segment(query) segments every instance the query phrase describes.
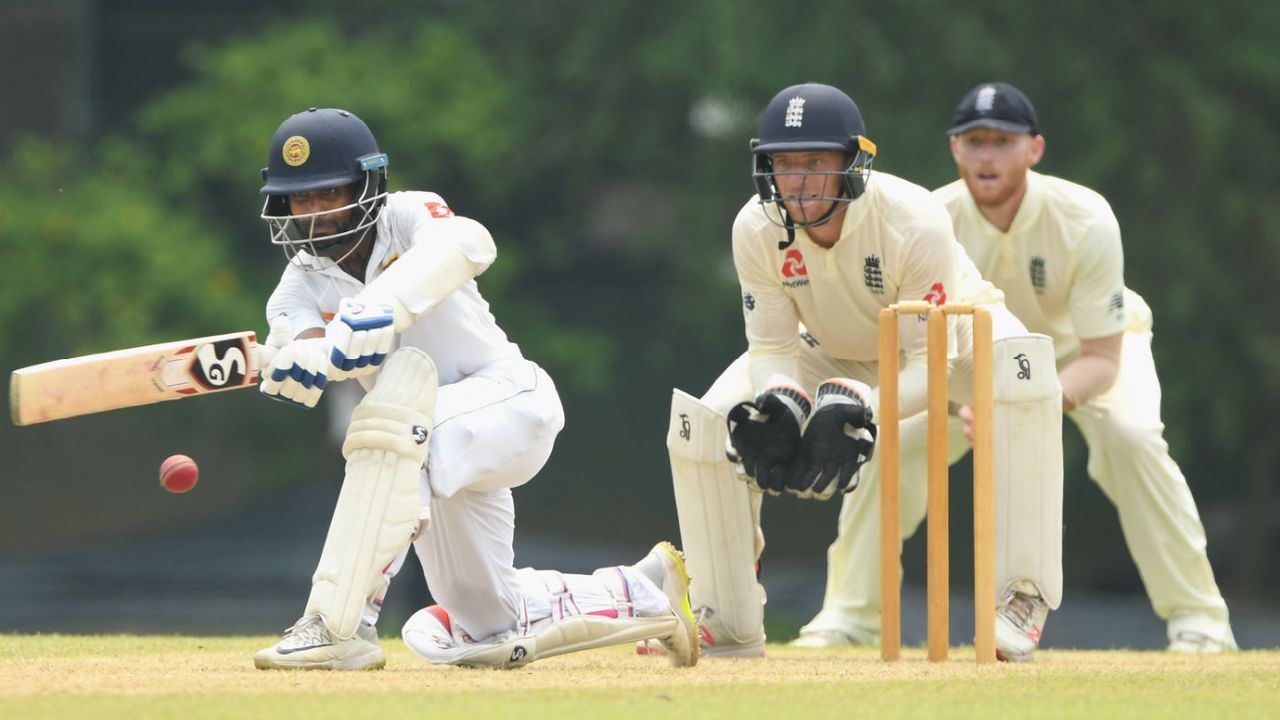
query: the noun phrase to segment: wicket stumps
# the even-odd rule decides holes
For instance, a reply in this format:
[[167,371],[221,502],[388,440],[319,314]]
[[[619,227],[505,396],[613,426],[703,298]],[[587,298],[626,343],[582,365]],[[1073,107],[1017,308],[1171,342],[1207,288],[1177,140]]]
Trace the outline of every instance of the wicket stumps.
[[992,320],[988,310],[968,304],[932,305],[924,301],[900,302],[879,312],[879,435],[880,471],[881,652],[884,661],[899,660],[901,647],[900,530],[899,315],[927,315],[927,435],[928,502],[927,509],[927,619],[928,660],[946,661],[949,649],[949,528],[947,442],[948,400],[947,359],[947,315],[971,315],[973,331],[973,432],[975,645],[978,664],[995,662],[994,473],[993,423]]

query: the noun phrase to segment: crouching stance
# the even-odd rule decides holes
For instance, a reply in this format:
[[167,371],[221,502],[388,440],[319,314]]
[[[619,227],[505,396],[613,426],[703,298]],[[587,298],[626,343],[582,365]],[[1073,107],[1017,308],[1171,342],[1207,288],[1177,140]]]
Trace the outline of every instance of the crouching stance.
[[679,667],[696,664],[699,652],[683,556],[670,543],[658,543],[642,561],[578,576],[513,567],[514,506],[511,489],[527,482],[543,467],[565,419],[555,386],[542,368],[525,358],[499,327],[474,281],[497,257],[492,237],[480,223],[454,215],[438,194],[421,192],[386,193],[385,157],[364,122],[343,110],[314,109],[291,116],[276,130],[265,175],[263,218],[290,261],[266,308],[272,331],[262,349],[262,394],[299,406],[314,407],[331,381],[354,378],[368,391],[353,413],[342,450],[346,460],[345,476],[303,614],[278,643],[255,654],[258,669],[379,669],[386,663],[375,628],[384,595],[412,546],[419,558],[430,590],[439,603],[414,615],[402,629],[408,646],[430,662],[469,666],[517,667],[544,656],[648,639],[661,641]]
[[[756,195],[739,211],[732,230],[733,256],[740,283],[748,350],[699,399],[676,390],[667,437],[683,546],[695,584],[692,595],[705,655],[754,656],[764,652],[764,593],[756,575],[764,541],[760,519],[764,493],[823,499],[877,482],[863,466],[875,461],[879,312],[898,301],[969,302],[986,306],[995,319],[997,551],[998,648],[1007,659],[1028,659],[1036,647],[1047,610],[1058,605],[1061,592],[1061,516],[1062,470],[1058,382],[1050,339],[1030,332],[1003,307],[1001,294],[981,278],[954,237],[946,210],[925,189],[871,168],[877,148],[868,138],[860,111],[846,94],[828,85],[806,84],[783,89],[764,110],[760,139],[753,142]],[[926,339],[924,323],[905,315],[900,319],[899,412],[904,419],[921,412],[926,404]],[[969,404],[972,341],[968,318],[957,318],[948,329],[948,358],[954,374],[951,401]]]

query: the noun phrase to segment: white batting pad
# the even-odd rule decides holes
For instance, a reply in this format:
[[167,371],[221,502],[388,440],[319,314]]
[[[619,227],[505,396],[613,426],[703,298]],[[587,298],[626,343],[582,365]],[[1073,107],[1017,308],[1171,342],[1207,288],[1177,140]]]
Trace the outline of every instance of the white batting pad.
[[737,478],[725,454],[727,434],[726,419],[684,391],[674,390],[667,441],[683,550],[691,579],[690,598],[695,610],[700,606],[714,609],[723,637],[713,638],[717,646],[764,644],[764,591],[756,579],[756,561],[764,545],[759,520],[761,494],[752,492],[748,484]]
[[354,635],[367,599],[381,588],[383,571],[410,543],[425,512],[419,497],[420,472],[428,454],[428,440],[436,398],[437,376],[435,365],[428,355],[415,347],[404,347],[389,355],[372,389],[355,409],[342,451],[347,460],[346,474],[313,583],[306,614],[319,613],[333,633],[343,640]]
[[1057,608],[1062,596],[1062,507],[1063,501],[1062,400],[1052,340],[1046,335],[1032,334],[996,340],[993,351],[994,399],[996,546],[1002,550],[997,553],[996,584],[1000,595],[1013,583],[1024,580],[1033,581],[1050,607]]
[[580,615],[548,624],[535,632],[538,659],[589,649],[636,642],[656,638],[666,638],[678,630],[678,619],[673,615],[642,617],[610,617],[595,615]]

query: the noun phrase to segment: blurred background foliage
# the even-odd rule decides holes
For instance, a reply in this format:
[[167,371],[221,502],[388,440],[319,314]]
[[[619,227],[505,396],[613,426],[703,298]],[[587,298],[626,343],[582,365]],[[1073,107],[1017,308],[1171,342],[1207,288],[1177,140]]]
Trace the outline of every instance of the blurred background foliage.
[[[1067,3],[815,0],[798,6],[759,0],[519,3],[297,0],[260,7],[254,2],[58,1],[73,28],[61,45],[8,30],[6,54],[52,58],[29,78],[12,62],[2,72],[16,99],[60,81],[83,101],[72,120],[13,122],[0,131],[0,362],[9,369],[59,357],[244,328],[266,329],[261,307],[283,265],[258,219],[260,174],[273,128],[286,116],[309,106],[343,106],[366,119],[391,157],[392,189],[431,189],[494,231],[500,259],[479,283],[508,333],[556,378],[568,410],[568,425],[547,471],[518,494],[521,530],[618,542],[677,535],[663,440],[670,388],[700,393],[745,346],[729,249],[729,223],[751,192],[747,146],[760,109],[782,86],[813,80],[841,86],[857,100],[881,152],[875,167],[933,188],[955,177],[943,133],[957,98],[978,82],[1002,78],[1023,88],[1037,105],[1049,148],[1040,170],[1088,185],[1109,198],[1125,234],[1127,280],[1154,308],[1168,439],[1200,504],[1216,570],[1229,598],[1279,596],[1280,448],[1264,431],[1280,401],[1280,306],[1271,295],[1280,259],[1280,60],[1274,36],[1280,4],[1243,2],[1116,5],[1095,0]],[[338,482],[337,452],[324,438],[326,419],[241,393],[26,428],[0,426],[0,551],[14,552],[172,527],[265,498],[269,492]],[[1068,433],[1067,578],[1074,586],[1128,592],[1140,590],[1112,509],[1084,474],[1083,444]],[[834,530],[836,506],[770,499],[765,515],[772,557],[817,565]],[[201,502],[181,501],[155,491],[154,468],[170,452],[187,452],[205,463]],[[0,1],[0,13],[30,24],[32,9]]]

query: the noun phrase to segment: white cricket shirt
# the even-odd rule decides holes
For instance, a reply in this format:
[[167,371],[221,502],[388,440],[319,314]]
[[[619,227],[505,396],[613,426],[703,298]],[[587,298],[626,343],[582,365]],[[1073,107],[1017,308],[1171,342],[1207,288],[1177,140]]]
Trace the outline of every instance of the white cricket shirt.
[[[323,328],[336,312],[342,299],[355,296],[416,243],[441,241],[441,235],[432,235],[432,223],[452,213],[439,195],[429,192],[398,192],[389,194],[377,222],[377,235],[367,268],[365,282],[359,282],[330,261],[321,269],[307,271],[292,262],[286,266],[280,281],[267,303],[266,313],[268,320],[282,313],[288,315],[295,335],[308,328]],[[420,318],[398,337],[399,346],[411,345],[424,350],[436,364],[441,385],[451,384],[500,360],[520,356],[519,348],[506,338],[473,278]]]

